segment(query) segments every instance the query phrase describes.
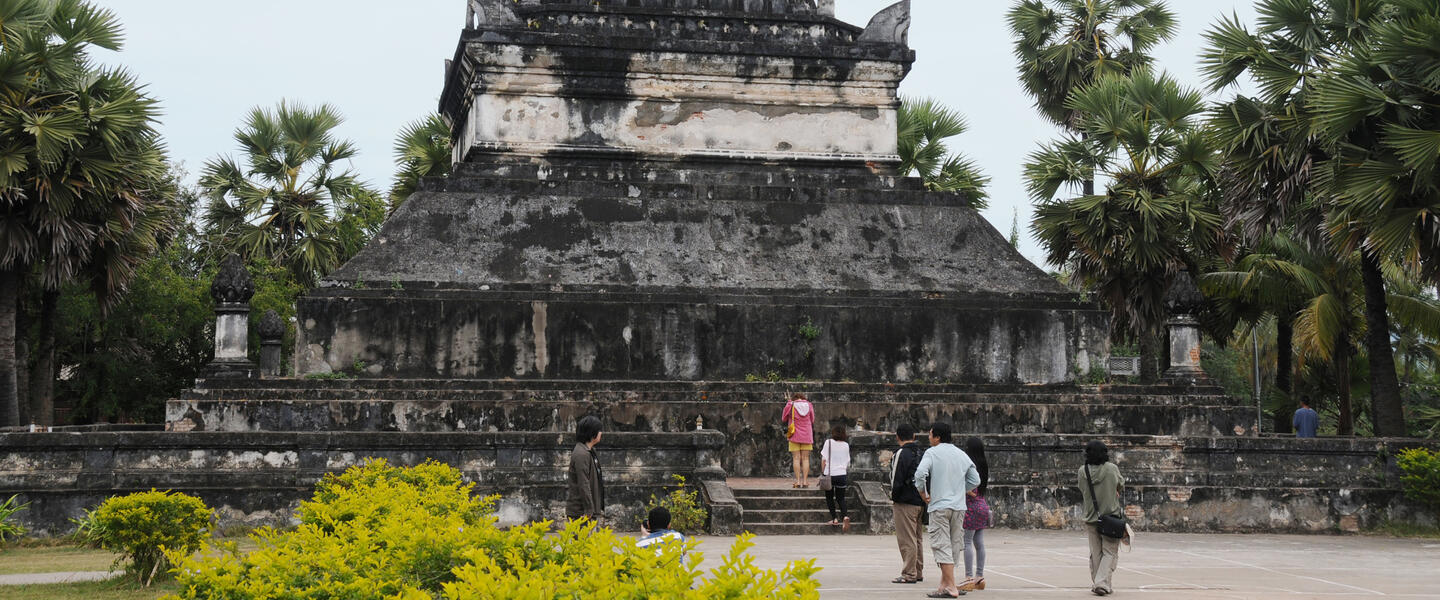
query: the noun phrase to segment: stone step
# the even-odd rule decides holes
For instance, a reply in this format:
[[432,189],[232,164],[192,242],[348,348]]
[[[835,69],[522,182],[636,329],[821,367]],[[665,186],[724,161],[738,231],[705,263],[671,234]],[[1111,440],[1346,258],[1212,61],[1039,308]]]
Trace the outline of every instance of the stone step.
[[[461,402],[499,401],[593,401],[609,399],[626,402],[649,401],[695,403],[697,394],[703,394],[702,401],[717,402],[728,401],[750,402],[782,392],[770,387],[701,387],[641,386],[608,388],[580,386],[525,385],[519,382],[510,387],[477,386],[469,389],[450,387],[392,387],[379,380],[355,379],[342,386],[329,385],[331,381],[309,380],[317,385],[307,388],[276,385],[272,387],[211,387],[184,392],[182,398],[213,400],[322,401],[438,401]],[[862,389],[815,390],[811,393],[817,402],[880,401],[890,404],[912,402],[938,402],[982,405],[1161,406],[1228,406],[1236,404],[1234,400],[1221,395],[1195,394],[1158,396],[1150,394],[1108,393],[1088,394],[1072,390],[1032,391],[971,390],[917,387],[896,391],[880,392]]]
[[1070,384],[1032,385],[993,383],[918,383],[810,381],[778,381],[774,382],[730,380],[673,381],[630,379],[442,379],[358,377],[353,379],[312,379],[301,377],[282,377],[251,380],[202,380],[201,390],[388,390],[457,391],[472,392],[485,390],[548,391],[564,390],[618,392],[678,391],[703,393],[740,392],[783,392],[802,391],[827,395],[844,393],[883,394],[933,393],[1059,396],[1119,398],[1124,397],[1148,398],[1162,395],[1192,397],[1222,396],[1224,391],[1217,387],[1176,387],[1115,384],[1092,386],[1082,386]]
[[[751,511],[769,511],[773,510],[788,511],[825,510],[825,503],[823,492],[814,491],[809,497],[789,496],[736,496],[737,502],[744,508],[747,513]],[[851,502],[859,502],[853,491],[846,499]]]
[[[758,535],[839,535],[843,533],[841,526],[832,526],[820,521],[820,523],[742,523],[742,530]],[[852,515],[851,529],[850,533],[857,534],[865,529],[866,523],[856,521]]]
[[[824,523],[828,521],[830,517],[827,508],[817,509],[781,510],[744,510],[742,521],[746,524],[787,524]],[[848,506],[852,514],[852,521],[856,515],[856,506]]]
[[731,483],[731,487],[734,495],[749,497],[790,497],[803,498],[814,497],[818,494],[823,500],[823,491],[817,489],[813,483],[807,488],[781,488],[777,487],[755,488],[748,488]]

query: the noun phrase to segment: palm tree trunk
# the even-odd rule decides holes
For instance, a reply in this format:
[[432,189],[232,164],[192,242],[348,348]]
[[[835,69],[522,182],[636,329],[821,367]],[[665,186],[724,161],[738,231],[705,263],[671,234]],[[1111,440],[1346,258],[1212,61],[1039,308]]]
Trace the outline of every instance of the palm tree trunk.
[[57,312],[60,293],[57,291],[45,290],[42,295],[40,318],[39,344],[37,349],[35,366],[31,375],[30,402],[30,420],[36,424],[49,426],[54,424],[55,341]]
[[1276,387],[1283,401],[1274,414],[1275,433],[1292,433],[1292,413],[1296,405],[1295,398],[1291,397],[1292,386],[1293,318],[1290,314],[1280,314],[1277,319],[1277,348]]
[[1335,365],[1336,388],[1338,393],[1338,401],[1339,421],[1337,425],[1337,434],[1344,436],[1354,435],[1354,423],[1350,387],[1350,363],[1349,359],[1351,352],[1349,342],[1342,333],[1336,346]]
[[20,426],[18,383],[17,378],[18,367],[16,357],[18,294],[19,277],[17,271],[0,269],[0,426]]
[[1365,295],[1365,314],[1367,327],[1366,344],[1370,366],[1373,428],[1374,435],[1382,437],[1398,437],[1406,435],[1403,407],[1396,371],[1391,341],[1385,285],[1379,259],[1370,250],[1362,250],[1362,272]]

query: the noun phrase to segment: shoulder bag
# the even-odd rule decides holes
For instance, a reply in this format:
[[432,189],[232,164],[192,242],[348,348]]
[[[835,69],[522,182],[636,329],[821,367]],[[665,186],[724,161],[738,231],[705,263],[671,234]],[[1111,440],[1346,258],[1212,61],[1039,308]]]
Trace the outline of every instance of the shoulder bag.
[[[1127,524],[1125,518],[1117,515],[1101,515],[1097,524],[1097,529],[1101,535],[1116,539],[1123,539],[1126,535]],[[1084,468],[1088,486],[1091,492],[1091,499],[1098,511],[1098,498],[1095,491],[1088,464]]]
[[782,412],[782,418],[785,422],[786,425],[784,434],[788,441],[794,435],[796,427],[794,422],[796,417],[792,408],[792,404],[788,403]]
[[[833,485],[831,477],[828,473],[822,473],[817,482],[818,488],[823,491],[828,491],[832,489]],[[831,441],[827,440],[825,444],[825,459],[826,471],[828,471],[831,465],[829,458]]]

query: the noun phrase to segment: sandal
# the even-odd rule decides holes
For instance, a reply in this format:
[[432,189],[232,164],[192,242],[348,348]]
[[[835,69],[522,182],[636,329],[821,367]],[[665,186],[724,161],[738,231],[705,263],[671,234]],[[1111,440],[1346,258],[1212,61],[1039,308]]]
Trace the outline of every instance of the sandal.
[[958,595],[953,595],[946,592],[941,591],[937,590],[926,595],[927,598],[956,598],[961,597]]
[[906,578],[902,576],[892,579],[891,583],[896,584],[914,584],[918,583],[918,580]]
[[832,519],[825,524],[832,526],[836,526],[840,525],[840,522],[834,519]]

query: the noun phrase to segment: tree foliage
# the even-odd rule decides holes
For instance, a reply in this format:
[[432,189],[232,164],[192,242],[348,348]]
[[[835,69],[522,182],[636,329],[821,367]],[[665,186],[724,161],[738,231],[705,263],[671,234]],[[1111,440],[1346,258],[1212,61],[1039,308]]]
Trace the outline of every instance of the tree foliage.
[[[1183,88],[1171,78],[1142,69],[1128,77],[1109,77],[1090,87],[1075,92],[1066,106],[1079,116],[1078,131],[1033,153],[1024,165],[1027,188],[1038,205],[1032,227],[1051,263],[1065,266],[1111,308],[1114,328],[1140,335],[1155,333],[1165,318],[1163,299],[1174,273],[1195,261],[1195,254],[1212,254],[1222,249],[1221,220],[1207,196],[1213,183],[1216,156],[1199,126],[1204,106],[1200,93]],[[1110,181],[1103,193],[1062,198],[1061,189],[1078,188],[1098,171]]]
[[[178,224],[167,184],[164,150],[154,126],[158,103],[146,95],[134,77],[122,70],[97,67],[88,54],[92,48],[119,50],[122,38],[121,27],[113,13],[82,0],[13,0],[0,4],[0,426],[18,421],[19,396],[15,350],[19,286],[26,280],[52,293],[75,281],[85,284],[105,306],[121,292],[148,255]],[[53,323],[47,320],[41,329],[53,332]],[[39,422],[48,422],[48,415],[37,415]]]
[[988,194],[985,189],[991,179],[984,176],[976,163],[960,154],[950,152],[945,140],[964,134],[967,128],[964,118],[957,112],[931,99],[918,100],[903,98],[898,113],[898,152],[901,158],[900,173],[906,177],[915,172],[929,190],[961,193],[966,197],[973,208],[984,209],[987,205]]
[[450,127],[440,115],[433,113],[424,118],[407,124],[399,133],[393,149],[396,164],[399,168],[390,193],[391,211],[418,189],[421,178],[447,175],[450,171],[453,159],[453,152]]
[[1160,43],[1173,37],[1177,29],[1176,17],[1163,2],[1156,0],[1021,0],[1007,14],[1008,24],[1016,39],[1014,53],[1019,63],[1020,81],[1042,114],[1053,122],[1068,129],[1079,130],[1082,114],[1068,104],[1074,92],[1109,76],[1124,76],[1151,63],[1150,51]]
[[237,252],[247,259],[265,259],[286,266],[297,281],[308,286],[352,256],[383,222],[385,203],[379,194],[366,188],[344,164],[358,153],[352,142],[335,137],[335,131],[343,121],[338,110],[327,103],[314,108],[282,101],[275,109],[253,108],[234,137],[240,148],[245,167],[228,155],[213,159],[203,169],[200,184],[209,201],[204,218],[214,244],[225,251]]

